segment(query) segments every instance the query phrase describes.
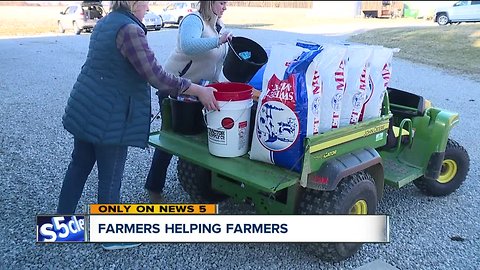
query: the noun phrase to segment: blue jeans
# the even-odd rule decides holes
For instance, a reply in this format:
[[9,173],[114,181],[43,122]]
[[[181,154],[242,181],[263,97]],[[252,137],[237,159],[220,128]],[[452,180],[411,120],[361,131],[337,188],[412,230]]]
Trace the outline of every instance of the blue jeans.
[[[165,183],[167,171],[169,165],[172,158],[172,155],[157,148],[155,148],[154,154],[148,175],[146,181],[145,185],[144,187],[148,190],[153,191],[158,193],[162,193]],[[161,104],[163,101],[163,99],[168,97],[168,92],[157,91],[156,94],[159,99],[159,106],[161,110]]]
[[75,213],[76,208],[83,191],[85,183],[95,163],[97,163],[98,171],[98,203],[102,204],[119,203],[120,199],[121,180],[123,175],[126,159],[128,146],[110,145],[94,144],[76,139],[74,139],[74,147],[71,157],[72,157],[65,176],[59,198],[57,210],[57,214],[71,214]]
[[165,183],[167,171],[169,165],[172,157],[172,155],[157,148],[156,147],[154,154],[149,172],[147,178],[145,185],[145,189],[159,193],[162,193]]

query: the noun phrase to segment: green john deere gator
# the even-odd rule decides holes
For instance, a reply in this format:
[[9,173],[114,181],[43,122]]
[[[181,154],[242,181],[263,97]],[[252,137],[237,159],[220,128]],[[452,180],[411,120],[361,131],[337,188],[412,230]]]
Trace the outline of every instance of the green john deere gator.
[[[452,193],[463,183],[469,170],[469,157],[467,151],[458,143],[449,137],[450,130],[459,122],[459,114],[433,107],[429,101],[420,96],[397,89],[389,88],[383,100],[381,115],[377,118],[362,122],[305,138],[304,143],[305,148],[301,174],[277,166],[249,159],[248,154],[240,157],[230,158],[215,157],[209,153],[206,132],[198,135],[183,135],[173,132],[171,122],[171,108],[167,99],[162,104],[162,124],[161,131],[150,133],[149,144],[179,157],[177,169],[179,180],[183,188],[195,202],[216,203],[228,198],[238,202],[245,202],[253,205],[258,214],[375,214],[378,202],[382,198],[385,184],[399,189],[411,182],[423,193],[433,196],[443,196]],[[362,243],[311,243],[306,245],[325,261],[341,261],[353,255],[361,247]]]

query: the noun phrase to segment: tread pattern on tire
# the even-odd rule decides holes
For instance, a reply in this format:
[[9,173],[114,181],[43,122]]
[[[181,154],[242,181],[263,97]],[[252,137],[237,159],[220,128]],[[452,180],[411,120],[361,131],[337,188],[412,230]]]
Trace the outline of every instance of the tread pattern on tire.
[[458,169],[457,173],[452,180],[448,183],[442,184],[435,180],[429,179],[422,177],[418,179],[414,180],[414,185],[423,193],[430,196],[444,196],[448,195],[452,193],[459,188],[464,181],[469,170],[469,166],[470,160],[467,152],[464,147],[459,144],[459,143],[452,139],[448,139],[446,148],[445,153],[445,157],[451,150],[453,155],[459,155],[460,159],[464,158],[464,160],[459,160],[462,162],[457,162]]
[[[340,182],[335,191],[323,191],[308,189],[304,190],[303,198],[299,205],[298,213],[307,215],[316,214],[346,214],[341,212],[339,208],[341,208],[341,202],[355,186],[364,181],[370,181],[372,190],[375,192],[375,206],[368,205],[370,215],[376,213],[377,201],[375,183],[373,177],[365,172],[359,172],[350,176],[349,176]],[[305,245],[307,249],[317,254],[323,260],[337,262],[345,259],[353,255],[361,247],[363,243],[309,243]]]
[[179,158],[177,165],[177,169],[179,181],[183,189],[188,193],[190,197],[194,202],[201,203],[217,203],[226,199],[228,197],[211,189],[211,172],[206,169]]

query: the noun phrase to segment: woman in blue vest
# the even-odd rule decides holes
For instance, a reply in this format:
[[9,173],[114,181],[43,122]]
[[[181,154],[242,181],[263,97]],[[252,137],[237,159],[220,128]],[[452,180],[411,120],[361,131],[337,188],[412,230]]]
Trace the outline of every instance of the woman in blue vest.
[[[171,53],[165,64],[165,70],[176,75],[187,78],[196,83],[209,82],[215,82],[219,81],[224,60],[227,53],[227,41],[232,38],[230,32],[222,31],[224,25],[220,18],[226,9],[227,1],[200,1],[198,12],[194,12],[188,15],[184,18],[179,26],[176,49]],[[161,195],[165,184],[167,170],[171,160],[172,155],[156,148],[154,154],[148,176],[145,185],[152,203],[159,203],[163,200]],[[167,91],[157,91],[160,105]]]
[[[73,135],[74,145],[71,161],[66,172],[58,202],[57,214],[74,214],[86,181],[95,163],[98,168],[98,203],[105,204],[120,203],[120,187],[125,165],[128,146],[146,148],[150,130],[151,102],[151,85],[158,89],[166,85],[170,87],[169,95],[187,94],[197,96],[206,108],[218,110],[218,104],[213,95],[214,88],[197,85],[186,79],[167,73],[157,61],[146,39],[147,30],[141,22],[148,7],[148,1],[112,1],[112,11],[97,23],[91,36],[87,58],[75,83],[69,97],[62,120],[65,129]],[[113,249],[129,247],[128,245],[103,245],[107,249]]]

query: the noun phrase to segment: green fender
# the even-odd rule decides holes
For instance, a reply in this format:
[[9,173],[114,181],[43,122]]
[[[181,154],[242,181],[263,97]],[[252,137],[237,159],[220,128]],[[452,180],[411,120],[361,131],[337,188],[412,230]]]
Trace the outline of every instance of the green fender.
[[341,180],[348,176],[364,170],[374,178],[377,191],[378,199],[382,198],[384,185],[384,176],[382,158],[374,148],[364,148],[331,159],[324,163],[318,171],[309,174],[307,178],[307,188],[316,190],[329,191],[335,190]]

